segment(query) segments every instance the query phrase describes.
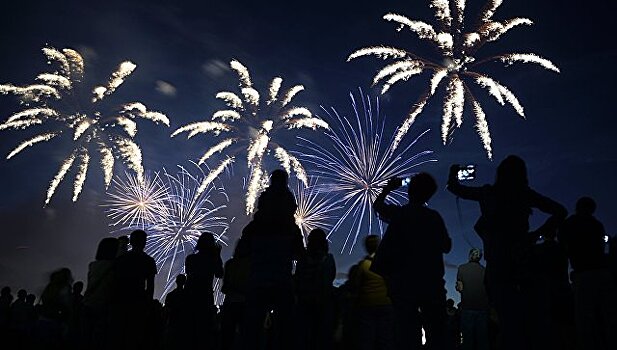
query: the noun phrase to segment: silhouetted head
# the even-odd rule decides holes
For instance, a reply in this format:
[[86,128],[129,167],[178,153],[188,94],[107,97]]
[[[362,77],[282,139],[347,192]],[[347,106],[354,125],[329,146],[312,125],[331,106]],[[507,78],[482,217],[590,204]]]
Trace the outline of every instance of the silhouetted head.
[[528,186],[527,168],[524,160],[518,156],[510,155],[503,160],[498,166],[496,176],[495,185],[511,188],[519,188]]
[[195,247],[195,250],[204,252],[213,250],[216,248],[215,239],[212,233],[210,232],[203,232],[200,236]]
[[29,305],[34,305],[34,304],[36,300],[36,296],[33,294],[28,294],[26,298],[26,303]]
[[81,294],[81,291],[82,293],[84,287],[84,283],[82,281],[78,281],[73,284],[73,293],[76,294]]
[[146,244],[147,236],[146,232],[142,230],[134,230],[130,235],[130,243],[133,250],[142,251],[144,250]]
[[327,254],[329,251],[329,247],[326,234],[322,229],[316,228],[311,231],[308,236],[307,241],[307,251],[310,253],[322,253]]
[[25,299],[27,296],[27,291],[24,289],[20,289],[17,294],[17,298],[21,300],[25,300]]
[[278,169],[273,171],[270,177],[270,186],[274,187],[279,188],[287,187],[288,181],[288,174],[284,170]]
[[370,255],[374,254],[377,250],[380,243],[380,237],[377,235],[369,235],[364,239],[364,244],[366,252]]
[[11,288],[7,286],[4,286],[0,292],[0,296],[6,297],[11,295]]
[[72,274],[70,269],[66,268],[62,268],[60,269],[55,271],[51,273],[50,278],[50,284],[52,285],[61,286],[59,285],[64,286],[68,285],[70,287],[72,283],[73,279]]
[[576,213],[582,215],[593,215],[596,209],[596,203],[592,198],[588,197],[582,197],[577,201],[576,206]]
[[417,174],[411,178],[408,187],[408,193],[410,202],[418,204],[423,204],[427,202],[434,195],[437,190],[437,184],[434,178],[428,173],[423,172]]
[[455,301],[452,299],[447,299],[446,304],[447,307],[451,309],[452,307],[453,309],[455,305]]
[[175,282],[178,288],[183,289],[185,284],[186,284],[187,278],[185,274],[178,274],[176,277]]
[[95,258],[97,261],[104,260],[113,260],[117,255],[119,240],[113,237],[104,238],[99,242]]
[[472,248],[469,252],[469,261],[472,262],[478,262],[481,260],[482,256],[483,255],[481,250],[478,248]]

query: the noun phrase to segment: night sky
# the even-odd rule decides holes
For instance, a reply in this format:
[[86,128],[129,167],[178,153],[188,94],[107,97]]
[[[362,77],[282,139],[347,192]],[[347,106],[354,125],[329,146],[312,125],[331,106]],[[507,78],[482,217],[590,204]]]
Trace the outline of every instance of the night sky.
[[[369,57],[346,63],[346,57],[357,48],[379,44],[401,47],[428,58],[439,58],[432,48],[408,31],[396,32],[396,26],[381,19],[387,11],[434,23],[428,0],[404,1],[196,1],[113,1],[94,2],[76,1],[4,1],[0,7],[0,36],[4,54],[0,55],[0,83],[29,84],[38,73],[48,70],[40,49],[47,44],[57,48],[72,47],[85,55],[87,77],[93,84],[104,82],[121,61],[129,59],[139,67],[113,97],[120,103],[138,100],[170,117],[171,128],[140,121],[137,142],[141,145],[146,170],[176,169],[176,165],[190,166],[189,160],[197,160],[212,141],[205,137],[169,139],[170,132],[189,122],[207,119],[224,104],[213,97],[220,90],[235,91],[238,77],[226,67],[232,58],[246,64],[258,89],[263,92],[272,77],[282,76],[287,84],[302,84],[307,88],[294,101],[318,114],[322,105],[349,112],[349,92],[362,88],[374,97],[379,90],[369,88],[374,73],[383,66],[383,61]],[[473,127],[475,118],[466,108],[464,124],[447,147],[440,144],[441,100],[433,98],[407,137],[432,129],[415,150],[433,149],[438,162],[421,167],[435,176],[441,187],[429,205],[442,213],[454,243],[453,251],[445,257],[450,267],[465,262],[470,247],[465,238],[475,245],[480,244],[471,227],[480,213],[476,204],[461,202],[461,221],[458,216],[455,197],[444,189],[450,163],[477,163],[477,184],[492,183],[497,162],[512,153],[527,159],[531,187],[565,205],[571,211],[578,196],[589,195],[598,201],[597,215],[612,236],[616,229],[614,174],[617,170],[614,109],[617,75],[614,18],[617,4],[611,0],[590,2],[506,0],[494,18],[529,17],[535,26],[515,29],[496,42],[487,44],[477,56],[506,52],[534,52],[553,61],[562,70],[559,75],[534,65],[519,64],[506,68],[498,64],[488,65],[481,70],[511,88],[525,107],[527,120],[521,120],[510,106],[501,107],[482,90],[473,90],[486,112],[493,140],[494,161],[488,161]],[[0,159],[0,284],[26,288],[39,294],[50,271],[65,266],[72,270],[76,279],[86,279],[87,263],[93,259],[97,242],[111,232],[102,204],[106,197],[100,169],[93,165],[78,203],[70,202],[72,177],[67,177],[48,207],[43,208],[47,185],[70,150],[67,142],[54,141],[33,147],[10,160]],[[381,101],[387,129],[393,131],[428,84],[429,74],[393,86]],[[232,243],[247,220],[243,213],[243,203],[233,199],[245,171],[240,160],[231,172],[220,178],[232,194],[227,215],[236,217],[229,233]],[[363,255],[359,245],[353,255],[339,254],[344,231],[334,235],[331,244],[341,274]],[[0,133],[0,154],[4,155],[37,130],[13,130]],[[20,109],[16,97],[0,95],[0,113],[2,121]],[[289,150],[300,151],[294,139],[295,135],[320,139],[319,133],[302,131],[284,139]],[[454,268],[447,268],[448,295],[457,298],[453,285]],[[485,1],[468,0],[467,12],[475,14]],[[531,217],[534,226],[545,217],[537,212]]]

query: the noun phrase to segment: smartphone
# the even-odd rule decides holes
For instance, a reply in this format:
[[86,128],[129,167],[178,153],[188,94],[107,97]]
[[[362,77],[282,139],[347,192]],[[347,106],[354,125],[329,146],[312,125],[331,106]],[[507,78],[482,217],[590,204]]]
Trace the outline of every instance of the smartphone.
[[407,177],[407,178],[402,179],[401,184],[402,187],[407,187],[409,184],[411,180],[411,177]]
[[467,165],[460,166],[457,175],[458,180],[461,181],[467,181],[474,180],[475,178],[475,165],[471,164]]

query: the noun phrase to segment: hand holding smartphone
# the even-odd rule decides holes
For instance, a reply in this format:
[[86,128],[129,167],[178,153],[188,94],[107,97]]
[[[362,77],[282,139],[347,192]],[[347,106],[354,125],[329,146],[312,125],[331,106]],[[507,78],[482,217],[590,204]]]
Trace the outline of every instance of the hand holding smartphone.
[[460,166],[459,166],[457,174],[457,177],[459,181],[470,181],[475,179],[475,165],[471,164]]

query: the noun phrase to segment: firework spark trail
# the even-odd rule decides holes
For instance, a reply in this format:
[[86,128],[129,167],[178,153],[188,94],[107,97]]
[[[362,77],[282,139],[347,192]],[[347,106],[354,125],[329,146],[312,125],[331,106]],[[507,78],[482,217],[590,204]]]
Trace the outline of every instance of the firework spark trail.
[[[490,61],[498,61],[508,66],[518,62],[536,64],[546,69],[559,73],[559,68],[550,61],[532,53],[508,53],[478,60],[474,54],[488,42],[495,42],[509,31],[520,26],[529,26],[534,23],[526,18],[515,18],[503,21],[494,20],[493,17],[503,0],[489,0],[481,12],[480,17],[473,30],[465,33],[465,0],[432,0],[429,5],[435,12],[435,16],[440,28],[436,29],[428,23],[412,20],[399,14],[389,13],[383,16],[384,20],[398,24],[397,31],[408,29],[417,35],[419,39],[428,41],[437,47],[442,56],[442,64],[420,57],[403,49],[380,45],[358,49],[349,55],[348,61],[365,56],[374,56],[386,60],[395,60],[377,72],[373,79],[373,85],[383,83],[382,94],[388,91],[393,85],[426,71],[433,72],[429,88],[416,103],[396,132],[395,145],[396,148],[435,92],[442,81],[446,81],[446,96],[443,105],[441,134],[443,143],[447,143],[454,130],[452,126],[461,127],[465,103],[470,94],[466,93],[468,80],[488,90],[501,106],[506,100],[520,116],[524,116],[522,106],[512,92],[499,83],[474,71],[475,67]],[[488,157],[492,158],[492,143],[485,113],[481,109],[478,102],[474,100],[469,104],[476,118],[476,128]]]
[[212,170],[204,179],[200,185],[197,191],[198,194],[204,192],[211,183],[226,169],[234,162],[235,158],[230,157],[225,160],[219,164],[217,168]]
[[45,205],[49,204],[50,201],[57,187],[63,179],[75,160],[75,150],[70,156],[65,159],[60,169],[54,178],[51,182],[47,192],[47,196],[45,201]]
[[327,233],[332,229],[337,218],[336,213],[343,207],[330,198],[329,193],[322,191],[317,183],[318,179],[307,187],[305,187],[301,181],[298,181],[295,190],[295,196],[298,207],[294,215],[296,224],[300,227],[305,243],[309,233],[314,229],[319,228],[323,230]]
[[215,136],[223,136],[224,140],[217,142],[207,150],[199,160],[200,164],[206,163],[216,154],[225,155],[225,159],[219,161],[219,165],[213,168],[213,173],[204,178],[204,186],[219,175],[227,165],[236,159],[241,152],[246,155],[246,164],[249,171],[247,191],[245,202],[247,215],[253,212],[258,195],[263,189],[267,174],[263,168],[265,156],[273,154],[289,172],[293,171],[301,181],[306,182],[306,173],[300,161],[291,155],[277,140],[278,132],[284,129],[328,129],[328,123],[313,115],[307,107],[290,105],[297,94],[304,90],[303,85],[296,85],[282,92],[283,78],[274,77],[262,99],[259,92],[253,85],[248,68],[235,59],[229,65],[239,76],[239,94],[227,91],[217,93],[216,98],[222,100],[228,108],[217,111],[212,115],[212,121],[194,122],[179,128],[172,133],[172,137],[186,132],[188,138],[201,134],[211,134]]
[[112,189],[108,192],[109,198],[104,205],[108,208],[107,215],[112,221],[111,225],[118,227],[122,230],[144,229],[148,234],[146,252],[154,258],[158,268],[165,280],[165,286],[161,298],[165,296],[173,282],[176,275],[184,272],[184,263],[187,256],[193,253],[198,239],[204,231],[212,233],[218,243],[226,245],[226,233],[229,227],[229,220],[223,214],[228,198],[223,187],[218,187],[211,183],[203,192],[197,191],[206,173],[202,172],[197,176],[180,166],[180,170],[175,175],[163,171],[162,175],[155,173],[154,175],[146,174],[142,182],[133,174],[126,174],[126,180],[114,179]]
[[73,149],[48,187],[45,205],[49,204],[58,186],[78,157],[81,161],[74,180],[73,202],[78,199],[86,179],[88,167],[92,162],[92,148],[98,152],[106,188],[112,181],[115,158],[123,159],[129,168],[135,171],[140,179],[143,173],[141,149],[133,140],[137,133],[137,126],[135,119],[139,118],[169,126],[169,119],[163,113],[151,111],[141,102],[125,103],[120,110],[101,111],[98,103],[103,97],[112,95],[116,90],[136,68],[135,64],[129,61],[123,62],[113,74],[106,85],[96,87],[93,91],[94,97],[85,101],[79,97],[81,92],[90,90],[83,85],[84,63],[83,58],[76,50],[70,49],[57,50],[51,47],[41,49],[51,65],[56,66],[57,70],[40,74],[36,76],[37,83],[21,87],[10,84],[0,84],[0,94],[12,94],[18,97],[26,108],[14,114],[0,125],[0,130],[9,129],[26,129],[38,125],[59,129],[41,134],[24,142],[11,152],[8,158],[12,157],[27,147],[50,140],[62,134],[72,135]]
[[78,197],[82,190],[85,181],[89,163],[90,157],[84,148],[81,152],[80,160],[81,158],[81,163],[78,169],[74,184],[74,188],[72,200],[73,202],[77,201]]
[[16,155],[26,148],[34,145],[41,142],[47,142],[59,134],[57,133],[48,133],[44,134],[38,135],[30,139],[23,142],[10,152],[6,158],[9,159]]
[[[374,234],[383,232],[383,228],[373,212],[372,205],[383,185],[392,177],[406,177],[415,172],[415,168],[425,163],[435,161],[431,158],[432,150],[413,153],[412,149],[428,130],[422,133],[412,142],[396,148],[393,142],[384,137],[385,122],[380,115],[379,99],[376,99],[373,107],[370,97],[364,95],[360,89],[360,99],[357,103],[354,94],[350,94],[353,115],[340,115],[336,109],[323,109],[329,117],[328,121],[337,125],[325,133],[331,143],[326,144],[304,139],[307,151],[302,154],[301,158],[315,167],[314,174],[318,176],[321,182],[320,187],[336,198],[336,204],[344,208],[343,212],[330,234],[347,225],[351,226],[340,251],[352,252],[361,234]],[[392,197],[396,203],[406,200],[406,195],[401,191],[397,191]]]

